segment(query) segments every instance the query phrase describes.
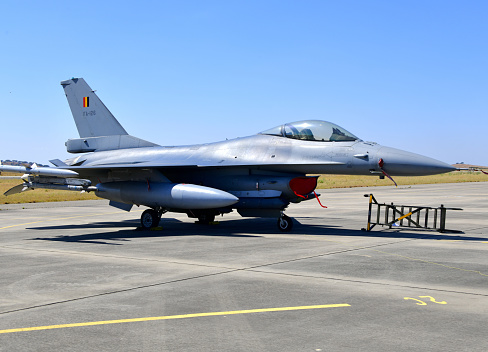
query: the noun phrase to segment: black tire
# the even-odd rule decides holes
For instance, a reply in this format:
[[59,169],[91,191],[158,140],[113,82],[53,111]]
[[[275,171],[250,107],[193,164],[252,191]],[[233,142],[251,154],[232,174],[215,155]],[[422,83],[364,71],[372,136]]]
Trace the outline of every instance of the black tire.
[[141,226],[142,228],[147,230],[158,226],[160,219],[157,212],[155,210],[151,209],[147,209],[142,213],[141,218]]
[[293,222],[291,218],[285,215],[282,215],[278,220],[277,224],[280,231],[285,232],[289,232],[292,230],[293,226]]
[[207,225],[215,221],[215,215],[213,214],[202,214],[198,216],[198,223],[201,224]]

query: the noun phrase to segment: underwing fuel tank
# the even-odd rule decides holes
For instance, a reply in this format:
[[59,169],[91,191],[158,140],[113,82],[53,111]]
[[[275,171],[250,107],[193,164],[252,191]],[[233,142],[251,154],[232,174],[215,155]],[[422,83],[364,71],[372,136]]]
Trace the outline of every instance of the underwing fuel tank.
[[95,193],[99,197],[122,203],[141,205],[152,207],[158,207],[182,209],[212,209],[226,207],[238,202],[239,199],[233,195],[224,191],[208,187],[190,184],[172,183],[150,183],[131,181],[123,182],[111,182],[98,184]]

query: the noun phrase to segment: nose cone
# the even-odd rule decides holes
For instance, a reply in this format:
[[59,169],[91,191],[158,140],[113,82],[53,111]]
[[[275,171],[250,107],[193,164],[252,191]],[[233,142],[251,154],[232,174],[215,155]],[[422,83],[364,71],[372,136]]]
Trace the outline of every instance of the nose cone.
[[456,168],[448,164],[435,159],[397,149],[386,147],[381,147],[378,151],[377,155],[378,159],[383,159],[384,164],[383,169],[389,174],[393,176],[418,176],[439,174],[456,170]]

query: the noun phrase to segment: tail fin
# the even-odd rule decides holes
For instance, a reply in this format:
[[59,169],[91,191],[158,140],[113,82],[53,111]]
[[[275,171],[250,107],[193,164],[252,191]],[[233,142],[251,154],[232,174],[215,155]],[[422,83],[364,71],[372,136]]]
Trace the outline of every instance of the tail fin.
[[88,85],[83,78],[72,78],[72,79],[61,82],[65,92],[71,110],[80,136],[80,138],[91,137],[109,136],[114,135],[126,135],[128,134],[112,114]]
[[81,153],[132,148],[152,147],[159,145],[129,135],[98,97],[95,93],[82,78],[72,78],[72,79],[60,82],[63,87],[79,133],[80,139],[69,139],[66,143],[67,151],[71,153]]

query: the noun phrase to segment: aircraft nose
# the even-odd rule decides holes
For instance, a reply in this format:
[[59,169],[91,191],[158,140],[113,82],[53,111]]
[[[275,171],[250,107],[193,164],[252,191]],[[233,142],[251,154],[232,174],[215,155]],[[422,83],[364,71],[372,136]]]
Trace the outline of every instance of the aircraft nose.
[[456,168],[448,164],[432,158],[417,154],[389,147],[381,147],[378,151],[377,155],[378,159],[378,162],[383,161],[383,165],[382,168],[389,174],[393,176],[418,176],[439,174],[456,170]]

